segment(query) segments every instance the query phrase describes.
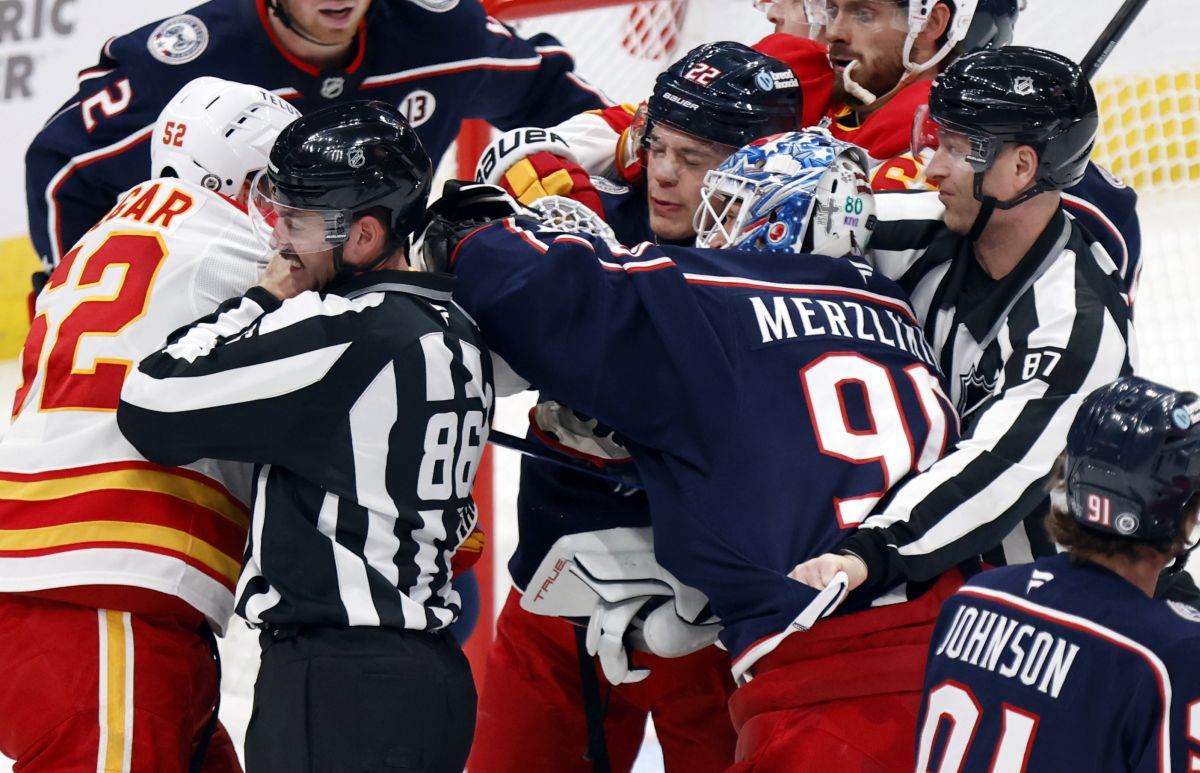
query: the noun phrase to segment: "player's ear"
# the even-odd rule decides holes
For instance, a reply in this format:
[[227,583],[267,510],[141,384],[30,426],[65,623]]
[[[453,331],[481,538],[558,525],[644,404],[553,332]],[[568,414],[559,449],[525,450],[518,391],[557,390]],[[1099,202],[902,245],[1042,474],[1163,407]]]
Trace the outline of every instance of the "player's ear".
[[1019,145],[1014,148],[1013,161],[1018,187],[1022,190],[1033,185],[1036,181],[1039,162],[1037,151],[1030,145]]
[[377,215],[370,213],[364,213],[355,218],[347,241],[345,259],[349,262],[356,265],[366,265],[376,258],[387,245],[388,237],[388,228]]
[[921,55],[914,57],[914,61],[923,61],[937,51],[949,27],[953,12],[948,4],[943,1],[937,3],[930,12],[929,18],[924,29],[917,37],[914,47]]

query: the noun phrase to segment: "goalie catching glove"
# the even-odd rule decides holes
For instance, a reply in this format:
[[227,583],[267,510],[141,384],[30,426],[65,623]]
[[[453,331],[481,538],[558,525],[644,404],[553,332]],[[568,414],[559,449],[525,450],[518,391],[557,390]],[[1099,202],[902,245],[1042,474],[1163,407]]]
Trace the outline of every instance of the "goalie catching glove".
[[493,222],[522,214],[525,210],[503,190],[497,186],[452,180],[445,183],[441,197],[429,206],[423,228],[414,243],[411,264],[417,270],[444,274],[450,270],[452,256],[459,242],[474,230]]
[[565,535],[552,546],[531,579],[522,597],[521,607],[536,614],[588,619],[587,652],[598,657],[608,682],[617,684],[641,681],[649,671],[630,667],[630,651],[635,649],[663,657],[681,657],[716,642],[720,627],[703,593],[676,580],[654,557],[651,528],[619,528]]

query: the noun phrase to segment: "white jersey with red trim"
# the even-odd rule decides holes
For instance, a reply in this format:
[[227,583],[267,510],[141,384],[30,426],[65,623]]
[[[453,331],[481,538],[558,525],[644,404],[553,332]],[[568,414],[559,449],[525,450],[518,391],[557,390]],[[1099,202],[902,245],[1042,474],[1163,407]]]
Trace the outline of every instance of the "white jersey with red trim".
[[931,644],[917,744],[917,771],[1088,771],[1156,773],[1193,771],[1200,760],[1200,673],[1195,654],[1200,644],[1200,610],[1179,602],[1156,600],[1113,572],[1090,562],[1075,564],[1064,554],[1028,564],[985,572],[968,583],[943,605]]
[[31,592],[100,607],[146,612],[202,613],[221,631],[230,613],[248,525],[249,466],[203,460],[185,468],[167,468],[147,462],[123,437],[116,422],[117,403],[126,374],[144,357],[159,348],[171,332],[255,283],[267,258],[243,207],[200,186],[171,178],[145,182],[124,193],[117,205],[67,253],[37,300],[35,316],[21,355],[21,384],[15,395],[12,426],[0,442],[0,592]]

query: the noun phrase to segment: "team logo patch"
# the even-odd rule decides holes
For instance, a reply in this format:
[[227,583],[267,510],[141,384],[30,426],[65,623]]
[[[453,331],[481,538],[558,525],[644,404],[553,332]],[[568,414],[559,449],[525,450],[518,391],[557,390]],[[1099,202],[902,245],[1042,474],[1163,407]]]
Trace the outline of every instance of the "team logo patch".
[[1181,617],[1193,622],[1200,622],[1200,610],[1186,603],[1172,600],[1168,600],[1167,603],[1174,612]]
[[774,90],[774,80],[771,74],[765,71],[759,71],[754,78],[756,84],[762,91],[767,92]]
[[365,158],[364,151],[359,147],[354,147],[349,150],[347,158],[347,162],[350,167],[356,169],[361,168],[365,162]]
[[632,189],[627,185],[615,182],[604,177],[598,176],[591,176],[589,179],[593,186],[597,191],[612,195],[621,195],[629,192]]
[[788,234],[788,228],[785,222],[780,221],[776,221],[769,226],[766,234],[769,242],[777,244],[784,241]]
[[1014,93],[1020,96],[1025,96],[1032,95],[1035,91],[1032,78],[1027,76],[1018,76],[1014,81]]
[[206,49],[209,39],[209,35],[206,25],[198,17],[188,14],[184,14],[167,19],[157,26],[148,39],[147,46],[153,57],[166,64],[177,65],[187,63],[195,59]]
[[1126,535],[1134,533],[1138,528],[1140,520],[1135,514],[1126,512],[1119,515],[1114,519],[1114,526],[1119,533]]
[[332,76],[327,78],[321,83],[320,94],[323,98],[330,99],[335,99],[340,96],[343,92],[345,84],[345,78],[337,76]]

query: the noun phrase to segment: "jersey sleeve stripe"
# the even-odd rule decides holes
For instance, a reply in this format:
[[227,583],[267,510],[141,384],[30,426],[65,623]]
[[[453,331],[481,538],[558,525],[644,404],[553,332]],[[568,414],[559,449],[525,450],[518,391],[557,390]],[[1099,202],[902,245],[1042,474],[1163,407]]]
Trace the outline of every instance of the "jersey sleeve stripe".
[[154,126],[153,123],[117,142],[71,158],[51,179],[45,191],[45,199],[47,206],[47,223],[48,233],[52,235],[51,245],[53,264],[58,263],[64,250],[58,213],[59,207],[57,199],[58,191],[76,170],[102,160],[122,153],[149,138]]
[[521,59],[509,59],[493,57],[484,57],[448,62],[386,74],[368,77],[362,83],[362,89],[393,85],[420,78],[451,74],[478,69],[523,70],[532,70],[541,67],[542,56]]

